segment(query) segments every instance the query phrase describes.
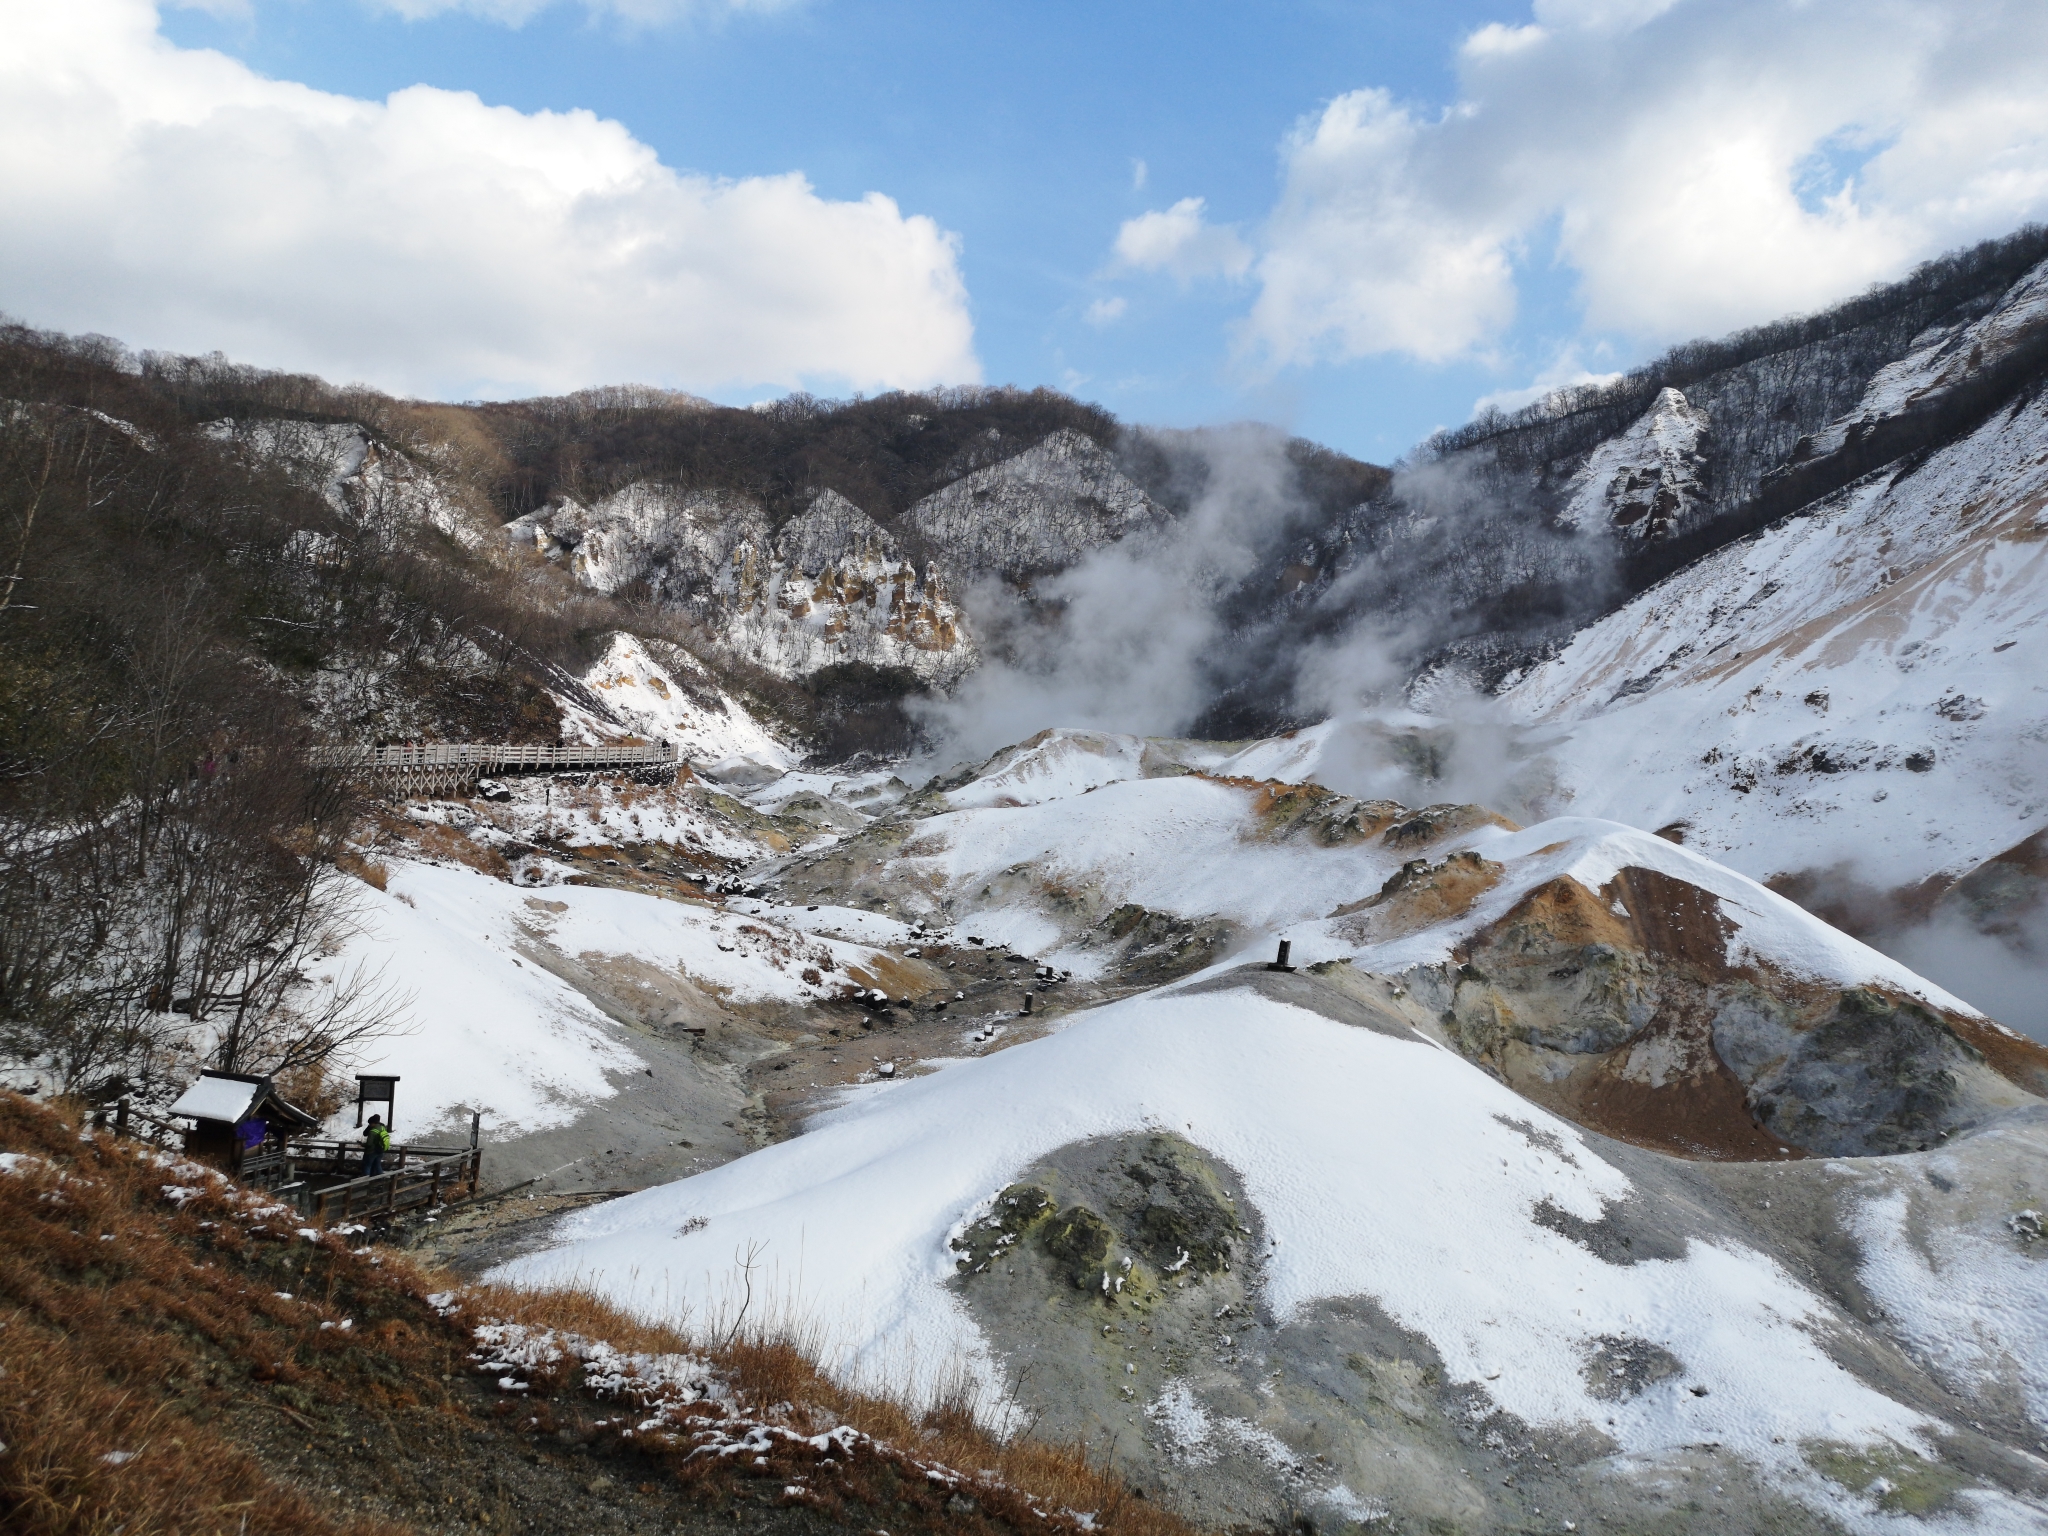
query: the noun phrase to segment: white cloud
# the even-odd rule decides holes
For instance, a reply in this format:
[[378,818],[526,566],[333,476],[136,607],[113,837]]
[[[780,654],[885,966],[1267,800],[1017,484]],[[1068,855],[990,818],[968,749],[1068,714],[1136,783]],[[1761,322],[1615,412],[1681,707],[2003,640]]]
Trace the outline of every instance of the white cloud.
[[1551,364],[1540,371],[1530,386],[1492,391],[1476,399],[1471,412],[1475,418],[1490,412],[1509,413],[1536,402],[1558,390],[1575,386],[1611,384],[1623,377],[1619,371],[1595,371],[1584,366],[1577,345],[1568,345]]
[[1147,183],[1149,176],[1149,169],[1146,161],[1141,158],[1133,158],[1132,163],[1132,191],[1142,190]]
[[621,125],[584,111],[524,113],[421,85],[369,102],[266,79],[218,53],[177,48],[161,37],[150,0],[0,0],[8,40],[0,72],[0,307],[40,325],[110,332],[141,346],[210,351],[423,393],[511,393],[637,378],[703,391],[756,385],[873,388],[979,379],[955,237],[875,192],[856,202],[821,199],[799,174],[722,181],[670,169]]
[[1165,211],[1149,211],[1122,223],[1114,244],[1115,257],[1125,267],[1146,271],[1168,271],[1183,283],[1210,276],[1242,276],[1251,266],[1252,252],[1233,226],[1208,225],[1204,198],[1184,198]]
[[1122,296],[1110,296],[1095,300],[1085,311],[1084,318],[1089,325],[1101,328],[1113,323],[1127,311],[1127,300]]
[[1718,332],[1829,303],[1941,251],[2048,214],[2048,9],[2035,0],[1537,0],[1532,24],[1478,28],[1459,50],[1460,100],[1441,114],[1398,104],[1381,90],[1359,90],[1335,99],[1286,144],[1283,194],[1257,239],[1259,295],[1239,337],[1247,354],[1273,365],[1396,351],[1435,361],[1476,351],[1514,318],[1516,261],[1551,234],[1560,260],[1577,274],[1588,326],[1655,342]]
[[1347,357],[1399,350],[1433,362],[1468,350],[1513,317],[1515,296],[1506,242],[1515,229],[1511,218],[1481,205],[1460,218],[1448,217],[1438,204],[1445,190],[1410,168],[1431,156],[1430,130],[1378,90],[1339,97],[1289,148],[1287,184],[1263,235],[1267,249],[1257,265],[1261,291],[1249,319],[1249,335],[1277,362],[1308,361],[1325,352]]

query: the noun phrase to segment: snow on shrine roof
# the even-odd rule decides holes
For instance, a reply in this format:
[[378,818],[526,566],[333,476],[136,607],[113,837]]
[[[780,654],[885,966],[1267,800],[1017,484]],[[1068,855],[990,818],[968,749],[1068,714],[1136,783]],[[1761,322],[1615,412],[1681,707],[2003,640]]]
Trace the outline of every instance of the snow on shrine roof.
[[207,1074],[202,1076],[181,1095],[167,1113],[173,1115],[237,1123],[265,1091],[265,1084]]

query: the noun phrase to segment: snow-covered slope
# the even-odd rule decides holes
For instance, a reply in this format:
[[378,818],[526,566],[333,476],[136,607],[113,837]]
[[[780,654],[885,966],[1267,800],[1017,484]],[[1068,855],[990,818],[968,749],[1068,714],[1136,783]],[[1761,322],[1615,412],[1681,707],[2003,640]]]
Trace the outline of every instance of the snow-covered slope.
[[1767,967],[1785,975],[1841,987],[1877,987],[1897,991],[1944,1011],[1973,1016],[1976,1010],[1882,953],[1826,924],[1793,902],[1739,873],[1666,840],[1614,822],[1587,818],[1558,818],[1515,831],[1489,824],[1444,839],[1429,850],[1437,862],[1471,850],[1500,870],[1468,906],[1405,932],[1387,932],[1359,913],[1289,927],[1296,958],[1303,965],[1340,957],[1376,973],[1396,976],[1462,956],[1474,936],[1503,920],[1535,891],[1555,881],[1569,880],[1591,892],[1606,890],[1623,871],[1649,870],[1713,899],[1721,948],[1717,960],[1734,971]]
[[871,982],[877,960],[872,946],[806,932],[772,916],[594,886],[555,883],[527,889],[464,868],[409,861],[392,864],[385,891],[359,890],[357,932],[313,977],[316,996],[357,976],[374,978],[405,1030],[372,1042],[356,1069],[403,1076],[405,1133],[466,1128],[469,1111],[482,1111],[493,1144],[565,1125],[647,1067],[634,1034],[589,994],[627,992],[650,1019],[684,1008],[696,1019],[722,1007],[813,1002]]
[[1848,866],[1864,882],[1893,889],[1960,874],[2048,825],[2048,471],[2048,402],[2024,401],[1923,461],[1894,466],[1682,571],[1586,631],[1507,693],[1505,702],[1542,750],[1518,786],[1528,803],[1657,827],[1681,824],[1686,841],[1756,877]]
[[1172,516],[1118,470],[1108,454],[1082,433],[1069,429],[1053,433],[1023,453],[962,477],[909,508],[903,523],[959,574],[1022,578],[1071,565],[1087,553],[1136,532],[1164,527]]
[[[1815,1472],[1820,1446],[1923,1463],[1955,1427],[1856,1374],[1819,1341],[1856,1332],[1855,1320],[1758,1247],[1734,1237],[1703,1237],[1654,1262],[1617,1263],[1568,1235],[1631,1201],[1656,1200],[1587,1138],[1393,1020],[1347,1024],[1242,988],[1142,998],[1087,1014],[1058,1035],[921,1079],[862,1091],[804,1135],[724,1168],[569,1219],[552,1249],[498,1272],[504,1280],[588,1284],[646,1314],[730,1318],[740,1302],[734,1253],[754,1255],[756,1304],[823,1330],[848,1374],[900,1379],[910,1365],[929,1389],[952,1362],[969,1361],[999,1401],[1013,1390],[1001,1353],[1020,1344],[984,1333],[958,1271],[967,1226],[1064,1147],[1170,1134],[1231,1170],[1258,1225],[1241,1241],[1242,1331],[1250,1375],[1329,1324],[1329,1306],[1370,1305],[1423,1346],[1446,1387],[1521,1435],[1588,1437],[1603,1450],[1579,1454],[1592,1483],[1624,1487],[1687,1447],[1710,1444],[1773,1491],[1857,1530],[1892,1529],[1875,1492],[1860,1497]],[[1457,1475],[1458,1454],[1361,1427],[1354,1442],[1342,1389],[1320,1394],[1320,1414],[1346,1429],[1317,1436],[1288,1391],[1266,1400],[1198,1390],[1199,1368],[1136,1346],[1101,1363],[1129,1406],[1133,1460],[1154,1467],[1216,1451],[1218,1422],[1235,1413],[1240,1441],[1296,1472],[1296,1496],[1340,1518],[1394,1488]],[[1108,1335],[1141,1320],[1162,1350],[1178,1293],[1204,1281],[1176,1275],[1169,1255],[1109,1248],[1096,1258],[1101,1284],[1048,1300],[1042,1328]],[[1950,1269],[1955,1320],[1923,1308],[1919,1320],[1942,1345],[1979,1317],[1966,1264]],[[2042,1509],[1981,1488],[1967,1505],[2009,1530],[2046,1528]],[[1662,1363],[1646,1387],[1619,1392],[1590,1363],[1631,1351]],[[2006,1345],[2038,1373],[2048,1349],[2037,1315]],[[1560,1488],[1554,1511],[1583,1509],[1585,1496]]]
[[1884,1151],[1929,1144],[2048,1092],[2048,1056],[1946,991],[1760,884],[1687,848],[1612,821],[1562,817],[1519,830],[1479,807],[1442,805],[1417,811],[1301,785],[1220,775],[1189,766],[1218,754],[1191,745],[1063,730],[997,754],[973,779],[922,795],[888,821],[832,847],[814,847],[783,862],[783,888],[833,900],[855,893],[1024,949],[1087,980],[1157,981],[1270,957],[1285,938],[1296,965],[1338,966],[1379,981],[1374,996],[1534,1099],[1589,1126],[1692,1157],[1769,1157],[1794,1151]]
[[766,728],[714,681],[696,660],[673,646],[654,647],[637,636],[622,633],[613,635],[603,656],[584,673],[581,681],[605,704],[607,719],[577,705],[576,699],[564,700],[565,738],[594,742],[617,738],[620,726],[635,735],[674,744],[685,761],[708,766],[742,757],[783,771],[796,765],[800,754]]

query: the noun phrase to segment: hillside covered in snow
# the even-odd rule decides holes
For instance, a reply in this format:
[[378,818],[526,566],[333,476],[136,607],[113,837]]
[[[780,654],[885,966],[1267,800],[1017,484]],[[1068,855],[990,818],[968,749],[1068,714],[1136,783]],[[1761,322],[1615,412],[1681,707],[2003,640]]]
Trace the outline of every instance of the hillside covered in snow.
[[645,389],[456,408],[23,330],[0,333],[0,497],[22,532],[21,600],[0,605],[0,1070],[12,1088],[155,1112],[203,1066],[262,1078],[349,1140],[356,1074],[395,1077],[405,1137],[483,1137],[488,1196],[410,1228],[437,1260],[508,1286],[560,1284],[709,1340],[800,1338],[834,1377],[1073,1445],[1204,1528],[1850,1532],[2048,1530],[2048,1013],[2048,757],[2048,235],[2027,229],[1818,315],[1679,350],[1632,373],[1444,434],[1387,470],[1257,427],[1148,430],[1049,391],[967,390],[734,410]]

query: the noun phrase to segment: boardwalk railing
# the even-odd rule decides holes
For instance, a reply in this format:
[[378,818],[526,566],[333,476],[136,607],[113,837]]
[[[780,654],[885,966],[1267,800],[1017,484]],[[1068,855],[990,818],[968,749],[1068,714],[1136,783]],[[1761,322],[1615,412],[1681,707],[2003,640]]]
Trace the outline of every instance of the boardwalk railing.
[[373,773],[394,772],[423,767],[471,767],[483,771],[510,771],[524,769],[584,769],[672,764],[677,760],[676,748],[665,741],[648,744],[561,745],[472,743],[423,743],[407,745],[327,748],[314,754],[317,765]]
[[[481,1153],[479,1148],[393,1147],[386,1155],[392,1164],[383,1171],[315,1189],[302,1185],[301,1204],[306,1213],[321,1224],[352,1217],[392,1213],[416,1206],[433,1206],[461,1195],[474,1196],[477,1192]],[[303,1155],[295,1143],[292,1156],[293,1172],[300,1177],[346,1166],[349,1143],[308,1145]],[[322,1145],[339,1147],[342,1154],[323,1164]],[[357,1148],[354,1166],[360,1168],[360,1152]]]
[[472,786],[483,775],[493,773],[622,770],[663,772],[672,770],[680,759],[671,743],[575,745],[428,742],[404,745],[325,748],[314,753],[314,763],[358,778],[382,782],[408,791],[451,791]]

